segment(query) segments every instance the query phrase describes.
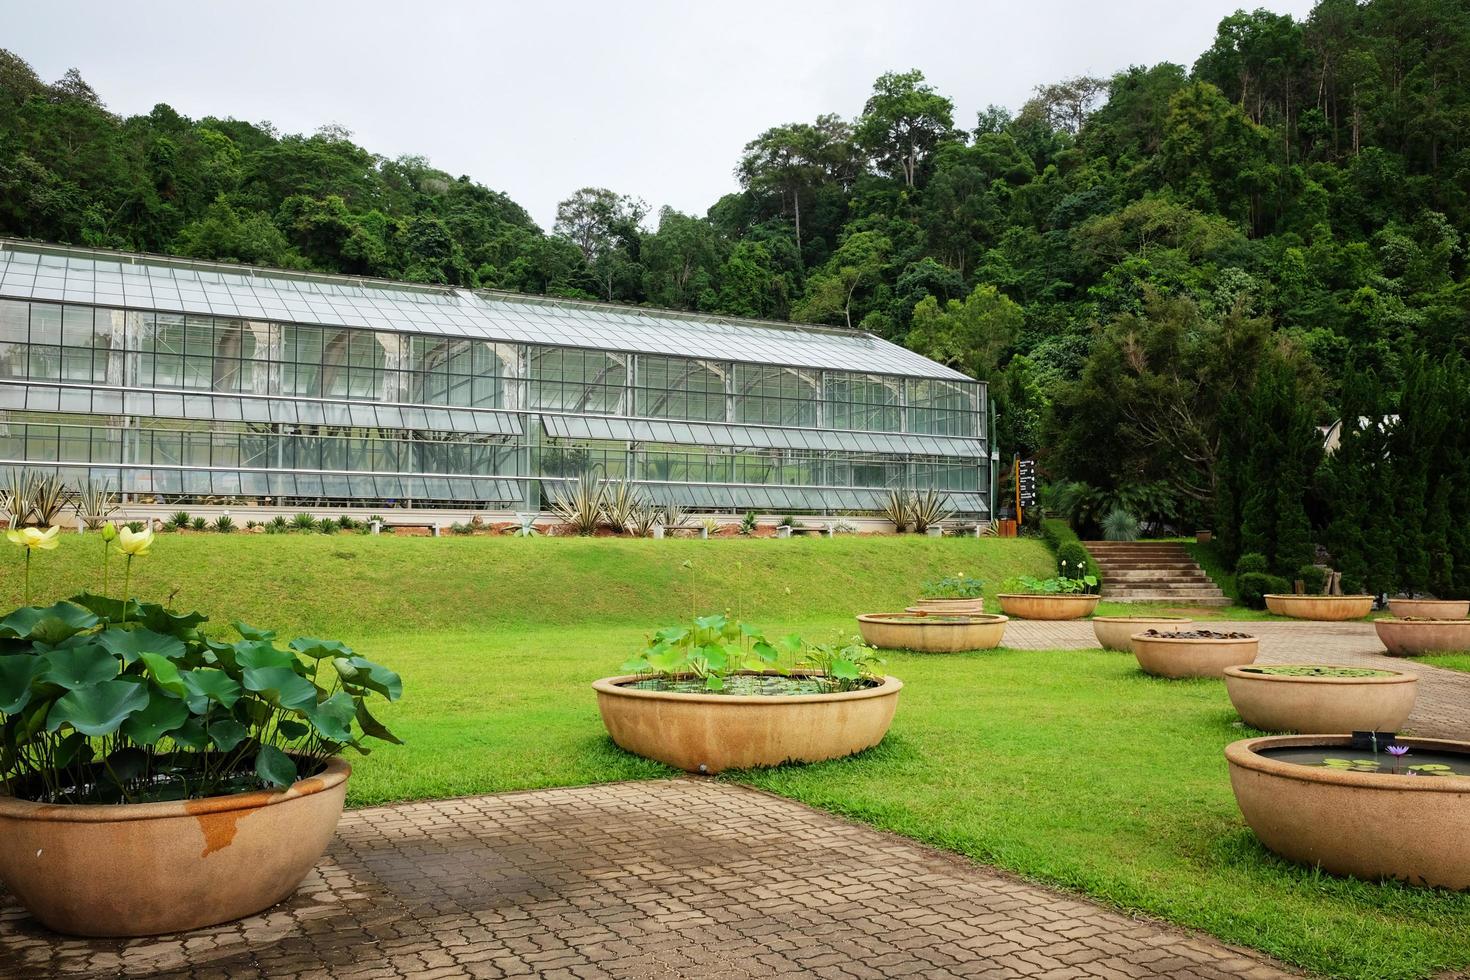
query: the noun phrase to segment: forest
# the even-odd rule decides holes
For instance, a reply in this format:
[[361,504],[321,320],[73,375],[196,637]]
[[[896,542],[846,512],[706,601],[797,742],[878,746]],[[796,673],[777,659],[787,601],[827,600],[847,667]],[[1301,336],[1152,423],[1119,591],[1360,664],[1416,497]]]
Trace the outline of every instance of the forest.
[[[1333,477],[1308,429],[1345,417],[1389,417],[1430,378],[1461,378],[1470,328],[1465,232],[1470,226],[1470,5],[1462,0],[1322,0],[1303,21],[1263,10],[1230,14],[1192,64],[1164,63],[1044,83],[1016,111],[993,105],[966,121],[918,69],[882,74],[861,106],[767,129],[732,164],[739,187],[698,216],[663,210],[605,187],[574,190],[543,230],[507,195],[437,169],[421,157],[379,157],[334,126],[306,136],[234,119],[188,119],[162,103],[145,115],[118,117],[75,69],[47,84],[16,53],[0,51],[0,234],[59,242],[747,316],[845,325],[879,334],[991,383],[1001,452],[1036,457],[1053,488],[1051,501],[1086,529],[1120,507],[1148,527],[1237,523],[1243,536],[1276,542],[1260,521],[1281,515],[1250,496],[1292,498],[1304,539],[1326,540],[1345,526]],[[1269,563],[1290,574],[1305,551]],[[1378,430],[1344,426],[1347,444]]]

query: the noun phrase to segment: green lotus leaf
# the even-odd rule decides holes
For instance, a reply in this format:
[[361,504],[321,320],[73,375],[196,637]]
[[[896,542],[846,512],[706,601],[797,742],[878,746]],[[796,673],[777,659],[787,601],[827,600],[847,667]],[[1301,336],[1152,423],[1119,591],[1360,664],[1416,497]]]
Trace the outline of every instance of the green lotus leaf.
[[200,717],[190,717],[180,726],[168,733],[169,738],[178,746],[195,751],[204,751],[210,746],[210,741]]
[[145,627],[156,632],[185,640],[197,638],[197,626],[207,621],[207,616],[197,612],[182,614],[175,614],[159,604],[144,603],[140,605],[141,614],[140,619]]
[[779,651],[769,643],[764,640],[758,640],[752,644],[752,650],[759,659],[767,663],[773,663],[779,659]]
[[272,703],[291,710],[299,710],[316,704],[319,691],[315,684],[297,674],[289,667],[268,667],[246,668],[243,673],[243,682],[246,689],[260,694]]
[[23,607],[15,610],[0,621],[0,636],[37,641],[50,645],[58,644],[67,638],[97,625],[99,621],[98,617],[86,609],[68,602],[59,602],[49,607]]
[[43,658],[30,654],[0,656],[0,714],[17,715],[32,699],[32,682],[48,664]]
[[70,601],[92,612],[102,620],[109,623],[132,622],[140,622],[143,615],[142,605],[135,599],[129,599],[126,604],[121,600],[93,594],[88,592],[84,592],[78,595],[71,597]]
[[187,652],[185,644],[175,637],[159,633],[144,627],[134,629],[108,628],[97,635],[97,642],[129,664],[136,662],[141,654],[146,652],[157,654],[171,660],[183,658]]
[[277,649],[268,641],[247,640],[234,645],[235,660],[240,669],[263,668],[294,668],[297,663],[296,657],[291,653]]
[[156,653],[144,652],[140,656],[146,672],[162,689],[177,697],[186,697],[189,691],[176,664],[166,657]]
[[96,644],[87,644],[82,646],[53,650],[40,656],[46,667],[40,674],[38,679],[69,690],[74,690],[116,678],[119,672],[118,662],[113,655]]
[[356,706],[356,719],[364,734],[393,744],[403,744],[401,740],[397,737],[372,715],[364,702],[359,701]]
[[298,773],[295,762],[283,752],[271,746],[262,746],[256,758],[255,771],[265,785],[283,788],[289,787],[296,781]]
[[358,671],[351,682],[353,685],[371,690],[383,695],[390,701],[395,701],[402,695],[402,681],[400,675],[380,665],[361,657],[355,656],[348,659],[348,663]]
[[303,709],[303,713],[317,732],[325,739],[331,742],[345,743],[352,740],[351,725],[356,715],[356,703],[352,696],[340,690],[330,698]]
[[207,725],[207,733],[209,738],[220,751],[228,752],[234,749],[247,738],[248,732],[245,727],[233,719],[225,718]]
[[227,709],[232,707],[242,695],[243,691],[241,685],[222,670],[205,668],[186,672],[181,675],[190,700],[190,709],[198,714],[202,714],[206,703],[210,701],[220,704]]
[[72,732],[59,742],[53,761],[56,769],[66,769],[74,763],[85,765],[91,761],[94,755],[94,750],[89,737],[80,732]]
[[275,631],[258,629],[238,621],[231,623],[235,629],[245,640],[258,641],[270,641],[275,639],[277,635]]
[[712,692],[717,692],[723,690],[725,686],[725,682],[723,677],[719,675],[710,675],[705,680],[705,689]]
[[146,706],[150,700],[146,686],[120,679],[113,679],[66,692],[51,706],[47,719],[47,729],[54,732],[67,723],[76,730],[93,737],[114,733],[132,713]]
[[289,741],[295,741],[308,735],[311,730],[310,726],[294,719],[282,719],[278,724],[278,730],[282,737]]
[[1447,772],[1452,771],[1450,765],[1440,764],[1421,764],[1409,766],[1410,769],[1421,772]]
[[103,778],[114,785],[123,785],[144,775],[147,770],[149,760],[147,753],[136,747],[124,747],[113,752],[106,757]]
[[298,638],[292,640],[289,645],[291,649],[301,656],[316,660],[320,660],[329,657],[340,657],[349,658],[354,655],[352,649],[337,641],[308,638]]
[[729,663],[729,658],[724,648],[717,644],[706,644],[699,649],[710,669],[717,671],[723,671]]
[[181,726],[189,717],[189,708],[183,702],[158,689],[151,689],[149,693],[147,704],[126,720],[121,727],[122,734],[141,746],[153,746],[166,734]]

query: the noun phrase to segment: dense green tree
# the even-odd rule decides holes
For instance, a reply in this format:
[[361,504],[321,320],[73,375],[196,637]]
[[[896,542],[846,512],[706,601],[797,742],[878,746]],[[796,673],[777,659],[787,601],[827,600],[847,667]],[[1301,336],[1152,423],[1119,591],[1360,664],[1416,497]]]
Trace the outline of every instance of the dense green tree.
[[955,138],[952,101],[936,92],[925,80],[922,71],[913,70],[902,73],[886,73],[878,79],[857,123],[855,133],[857,142],[871,157],[879,171],[901,180],[910,189],[917,185],[928,161],[940,145]]

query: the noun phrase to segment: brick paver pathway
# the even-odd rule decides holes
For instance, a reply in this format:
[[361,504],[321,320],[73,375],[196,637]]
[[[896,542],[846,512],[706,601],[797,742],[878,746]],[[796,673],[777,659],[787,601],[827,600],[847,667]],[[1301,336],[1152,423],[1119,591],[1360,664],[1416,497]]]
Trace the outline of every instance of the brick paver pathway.
[[43,931],[0,895],[0,978],[150,977],[239,980],[502,977],[599,978],[810,976],[828,978],[1172,978],[1202,980],[1283,978],[1291,975],[1262,958],[1174,928],[1133,918],[975,865],[957,857],[762,792],[710,780],[682,779],[509,794],[347,812],[329,853],[292,900],[245,922],[179,935],[127,941],[64,940]]
[[[1267,621],[1245,622],[1210,621],[1204,612],[1196,614],[1196,622],[1213,629],[1245,632],[1260,637],[1259,663],[1320,663],[1402,670],[1419,674],[1418,696],[1404,734],[1461,739],[1470,738],[1470,673],[1458,672],[1402,658],[1388,657],[1370,622],[1327,623]],[[1012,619],[1007,625],[1004,645],[1021,649],[1078,649],[1098,646],[1089,621],[1044,622]]]

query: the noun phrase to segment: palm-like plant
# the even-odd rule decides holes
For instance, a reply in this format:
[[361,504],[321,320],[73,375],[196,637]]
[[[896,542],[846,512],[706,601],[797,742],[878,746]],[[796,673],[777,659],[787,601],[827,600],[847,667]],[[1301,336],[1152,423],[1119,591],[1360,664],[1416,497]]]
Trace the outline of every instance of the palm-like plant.
[[226,514],[221,514],[215,521],[213,525],[213,530],[219,533],[232,533],[237,529],[233,518]]
[[89,478],[83,480],[77,490],[76,511],[78,518],[88,530],[99,530],[117,509],[117,500],[110,483],[98,483]]
[[303,512],[295,515],[290,521],[290,525],[293,529],[301,531],[313,531],[317,529],[318,525],[317,519],[309,513]]
[[948,496],[933,489],[930,489],[913,495],[910,499],[910,515],[916,532],[924,532],[930,528],[938,526],[954,512],[948,503]]
[[181,510],[173,514],[165,524],[175,530],[183,530],[191,526],[192,518],[190,514],[186,511]]
[[606,488],[602,482],[589,478],[577,478],[567,487],[556,487],[551,494],[551,504],[553,512],[563,524],[570,526],[580,535],[592,535],[605,518]]
[[1122,507],[1113,507],[1102,520],[1102,527],[1104,538],[1110,541],[1136,541],[1140,531],[1139,521],[1127,510]]
[[913,497],[909,492],[903,489],[890,489],[888,498],[881,511],[883,516],[894,524],[896,532],[901,534],[906,531],[913,522]]
[[6,518],[11,528],[18,528],[28,523],[32,514],[32,505],[37,477],[31,471],[16,467],[8,472],[4,486],[0,488],[0,510]]

